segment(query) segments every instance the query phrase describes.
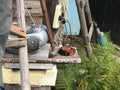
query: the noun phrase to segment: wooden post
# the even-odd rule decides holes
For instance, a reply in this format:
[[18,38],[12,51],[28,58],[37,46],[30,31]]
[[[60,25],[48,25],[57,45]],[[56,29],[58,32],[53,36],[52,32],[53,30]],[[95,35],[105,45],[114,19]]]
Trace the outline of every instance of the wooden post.
[[[19,49],[19,53],[20,67],[21,82],[21,90],[31,90],[30,86],[29,73],[28,58],[27,43],[25,47],[20,47]],[[25,19],[25,15],[24,4],[24,0],[16,0],[17,4],[16,3],[17,7],[17,12],[18,16],[17,14],[18,23],[20,27],[24,28],[24,30],[26,30]]]
[[90,1],[86,0],[85,9],[85,13],[86,19],[88,26],[89,29],[92,23],[92,18],[90,9],[89,2]]
[[85,2],[84,0],[76,0],[76,3],[78,11],[80,21],[81,27],[82,36],[85,44],[85,48],[87,53],[87,55],[89,58],[92,54],[92,50],[90,42],[88,36],[88,31],[86,21],[85,14],[84,10]]
[[49,18],[47,9],[46,4],[46,0],[40,0],[41,7],[43,12],[43,14],[47,28],[47,32],[49,37],[52,49],[53,52],[55,50],[55,46],[53,37],[52,33],[51,26]]
[[87,24],[89,30],[89,34],[88,37],[89,35],[89,40],[93,42],[95,42],[94,28],[93,22],[90,9],[89,0],[86,0],[85,8],[85,12]]

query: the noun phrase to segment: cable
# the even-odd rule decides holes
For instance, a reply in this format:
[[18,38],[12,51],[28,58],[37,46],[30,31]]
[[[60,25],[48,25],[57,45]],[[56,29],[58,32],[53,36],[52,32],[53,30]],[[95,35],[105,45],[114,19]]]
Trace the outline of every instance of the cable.
[[[70,35],[72,38],[72,34],[71,25],[69,21],[69,20],[66,19],[66,23],[67,22],[69,26]],[[67,37],[66,35],[65,41],[67,39],[68,35],[67,33],[69,33],[67,29],[67,27],[65,23],[65,28],[67,32],[66,33]],[[72,41],[71,39],[70,44]]]
[[69,21],[70,20],[66,20],[69,25],[70,33],[71,37],[72,35],[71,25]]
[[24,6],[29,15],[32,22],[33,22],[33,27],[35,25],[35,21],[33,20],[32,16],[26,6],[25,4]]

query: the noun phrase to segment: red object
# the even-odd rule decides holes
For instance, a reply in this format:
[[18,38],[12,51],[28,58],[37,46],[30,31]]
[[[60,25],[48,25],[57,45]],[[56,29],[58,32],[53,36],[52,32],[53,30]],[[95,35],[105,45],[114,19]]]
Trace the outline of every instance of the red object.
[[64,46],[60,48],[59,52],[61,55],[68,56],[74,55],[75,51],[75,49],[67,46]]

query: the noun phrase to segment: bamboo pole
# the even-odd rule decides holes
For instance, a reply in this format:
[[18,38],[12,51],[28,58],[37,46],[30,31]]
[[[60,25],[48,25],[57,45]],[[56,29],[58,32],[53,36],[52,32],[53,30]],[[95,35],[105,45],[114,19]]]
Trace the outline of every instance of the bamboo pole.
[[[20,64],[20,68],[21,82],[21,90],[31,90],[30,86],[29,73],[28,58],[27,43],[25,47],[20,47],[19,50],[19,54]],[[16,0],[17,9],[17,13],[18,15],[17,14],[18,23],[20,27],[24,28],[24,30],[26,30],[25,17],[24,2],[24,0]]]
[[76,3],[78,11],[80,21],[81,27],[82,36],[84,41],[85,47],[86,52],[88,57],[90,57],[92,54],[92,50],[90,42],[88,38],[88,32],[87,25],[86,21],[85,14],[84,10],[85,2],[84,0],[76,0]]

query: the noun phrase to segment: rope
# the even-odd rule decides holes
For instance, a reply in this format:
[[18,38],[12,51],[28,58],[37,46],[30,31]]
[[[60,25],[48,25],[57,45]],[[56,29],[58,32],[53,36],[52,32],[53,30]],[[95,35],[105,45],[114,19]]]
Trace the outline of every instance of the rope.
[[60,4],[61,4],[63,8],[63,12],[65,15],[68,10],[68,0],[60,0]]

